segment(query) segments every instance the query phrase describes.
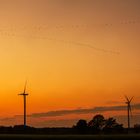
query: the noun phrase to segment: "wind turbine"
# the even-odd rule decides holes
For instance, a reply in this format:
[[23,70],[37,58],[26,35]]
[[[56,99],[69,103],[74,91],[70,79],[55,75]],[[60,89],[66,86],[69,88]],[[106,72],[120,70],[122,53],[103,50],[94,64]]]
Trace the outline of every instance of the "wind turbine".
[[128,117],[128,129],[130,129],[130,119],[131,107],[131,102],[133,98],[134,97],[129,98],[126,96],[125,95],[126,101],[125,103],[127,104],[127,111],[128,115],[127,113]]
[[24,128],[26,128],[26,96],[29,94],[27,93],[26,92],[27,81],[26,80],[24,87],[23,93],[17,95],[22,95],[24,100]]

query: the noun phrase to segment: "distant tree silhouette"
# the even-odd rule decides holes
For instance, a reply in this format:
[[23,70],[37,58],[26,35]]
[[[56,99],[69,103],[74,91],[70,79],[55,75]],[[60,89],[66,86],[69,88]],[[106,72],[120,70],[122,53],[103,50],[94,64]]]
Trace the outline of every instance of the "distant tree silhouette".
[[78,121],[76,125],[77,128],[86,128],[87,126],[87,121],[86,120],[82,120],[82,119]]
[[90,129],[91,130],[92,128],[92,132],[95,133],[103,132],[106,133],[110,133],[114,132],[112,133],[118,133],[119,131],[119,133],[123,131],[123,125],[116,122],[116,119],[109,117],[111,118],[105,119],[103,115],[99,114],[97,114],[97,116],[96,114],[90,122],[89,120],[88,126]]
[[136,133],[140,133],[140,124],[135,124],[134,126],[134,130]]
[[117,126],[115,125],[119,124],[115,121],[117,120],[113,118],[109,118],[105,121],[105,125],[104,128],[113,128]]
[[78,132],[82,134],[83,132],[83,134],[86,133],[87,129],[87,121],[85,120],[80,119],[76,124],[74,127],[75,128],[79,131]]
[[89,127],[93,129],[95,133],[98,132],[100,132],[102,130],[105,123],[105,120],[103,115],[97,114],[99,115],[95,115],[91,121],[89,121],[88,126]]
[[105,122],[103,130],[105,133],[117,132],[121,132],[123,128],[123,125],[116,122],[116,119],[115,119],[111,117],[111,118],[106,119]]

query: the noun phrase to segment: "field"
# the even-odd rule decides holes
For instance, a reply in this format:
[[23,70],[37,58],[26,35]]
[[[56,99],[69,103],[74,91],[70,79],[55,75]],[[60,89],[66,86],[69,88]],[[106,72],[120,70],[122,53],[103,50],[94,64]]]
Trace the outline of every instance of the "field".
[[127,139],[136,140],[140,140],[140,135],[135,135],[137,134],[132,135],[128,134],[130,135],[21,135],[9,134],[5,135],[7,134],[1,134],[0,137],[0,139],[9,140],[13,139],[16,140],[20,140],[18,139],[23,140],[23,139],[26,140],[24,139],[33,140],[53,140],[51,139],[58,140],[109,140],[107,139],[116,140],[129,140]]

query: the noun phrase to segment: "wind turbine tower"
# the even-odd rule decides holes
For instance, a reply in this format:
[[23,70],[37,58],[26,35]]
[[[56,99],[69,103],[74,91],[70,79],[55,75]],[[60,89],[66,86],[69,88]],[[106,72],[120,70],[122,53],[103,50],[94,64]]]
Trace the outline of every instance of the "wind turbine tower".
[[133,98],[133,97],[129,99],[127,96],[125,96],[126,100],[126,102],[125,102],[127,105],[127,109],[128,121],[128,129],[130,129],[130,119],[131,107],[131,102]]
[[27,93],[26,92],[27,81],[26,80],[24,88],[23,93],[17,95],[22,95],[23,96],[24,104],[24,128],[26,128],[26,96],[29,94]]

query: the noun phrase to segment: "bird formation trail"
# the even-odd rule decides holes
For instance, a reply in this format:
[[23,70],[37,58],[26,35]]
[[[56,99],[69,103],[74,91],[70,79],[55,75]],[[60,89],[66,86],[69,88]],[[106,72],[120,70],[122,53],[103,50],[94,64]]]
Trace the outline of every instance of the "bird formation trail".
[[[79,46],[86,47],[93,49],[97,51],[104,52],[104,53],[108,53],[118,55],[120,54],[120,52],[106,49],[99,48],[94,46],[90,44],[78,42],[66,40],[59,39],[43,36],[36,36],[32,35],[28,37],[31,37],[29,38],[35,39],[39,39],[52,41],[59,42],[66,44]],[[23,35],[19,34],[21,35],[19,35],[15,33],[11,33],[4,31],[0,30],[0,34],[4,36],[11,37],[20,37],[27,38],[27,36]]]
[[[123,25],[133,25],[138,24],[140,23],[140,19],[136,19],[138,20],[124,20],[119,22],[113,23],[109,22],[107,23],[92,23],[88,24],[90,23],[86,24],[87,23],[80,24],[76,23],[78,24],[74,24],[68,25],[69,24],[61,25],[63,24],[59,25],[58,24],[56,25],[42,24],[38,25],[32,24],[30,27],[26,25],[24,25],[20,27],[19,26],[19,30],[26,30],[30,28],[31,29],[36,30],[40,30],[55,29],[60,29],[67,28],[72,29],[81,28],[79,29],[84,28],[90,28],[98,26],[99,28],[103,27],[107,27]],[[6,30],[17,30],[18,27],[16,26],[11,27],[13,26],[10,27],[12,28],[5,27]]]
[[[33,32],[37,32],[35,33],[37,34],[38,30],[39,32],[44,31],[48,29],[61,29],[66,28],[73,29],[78,28],[76,29],[85,28],[91,28],[96,26],[105,27],[109,27],[117,25],[128,25],[139,24],[140,22],[140,20],[124,20],[115,24],[111,23],[97,24],[87,24],[65,25],[50,26],[45,24],[46,25],[41,25],[35,26],[37,25],[32,25],[31,27],[27,26],[23,26],[18,28],[19,27],[14,26],[10,28],[9,27],[5,27],[2,29],[0,29],[0,32],[1,36],[14,37],[22,37],[27,38],[27,37],[24,33],[22,34],[18,34],[17,31],[22,31],[24,32],[30,30]],[[104,53],[117,54],[117,55],[121,53],[120,52],[112,50],[105,49],[99,48],[87,43],[78,42],[66,40],[53,38],[45,36],[41,36],[37,35],[37,36],[35,34],[27,36],[31,38],[38,39],[49,40],[63,43],[75,45],[79,46],[86,47],[93,49],[97,51],[104,52]]]

